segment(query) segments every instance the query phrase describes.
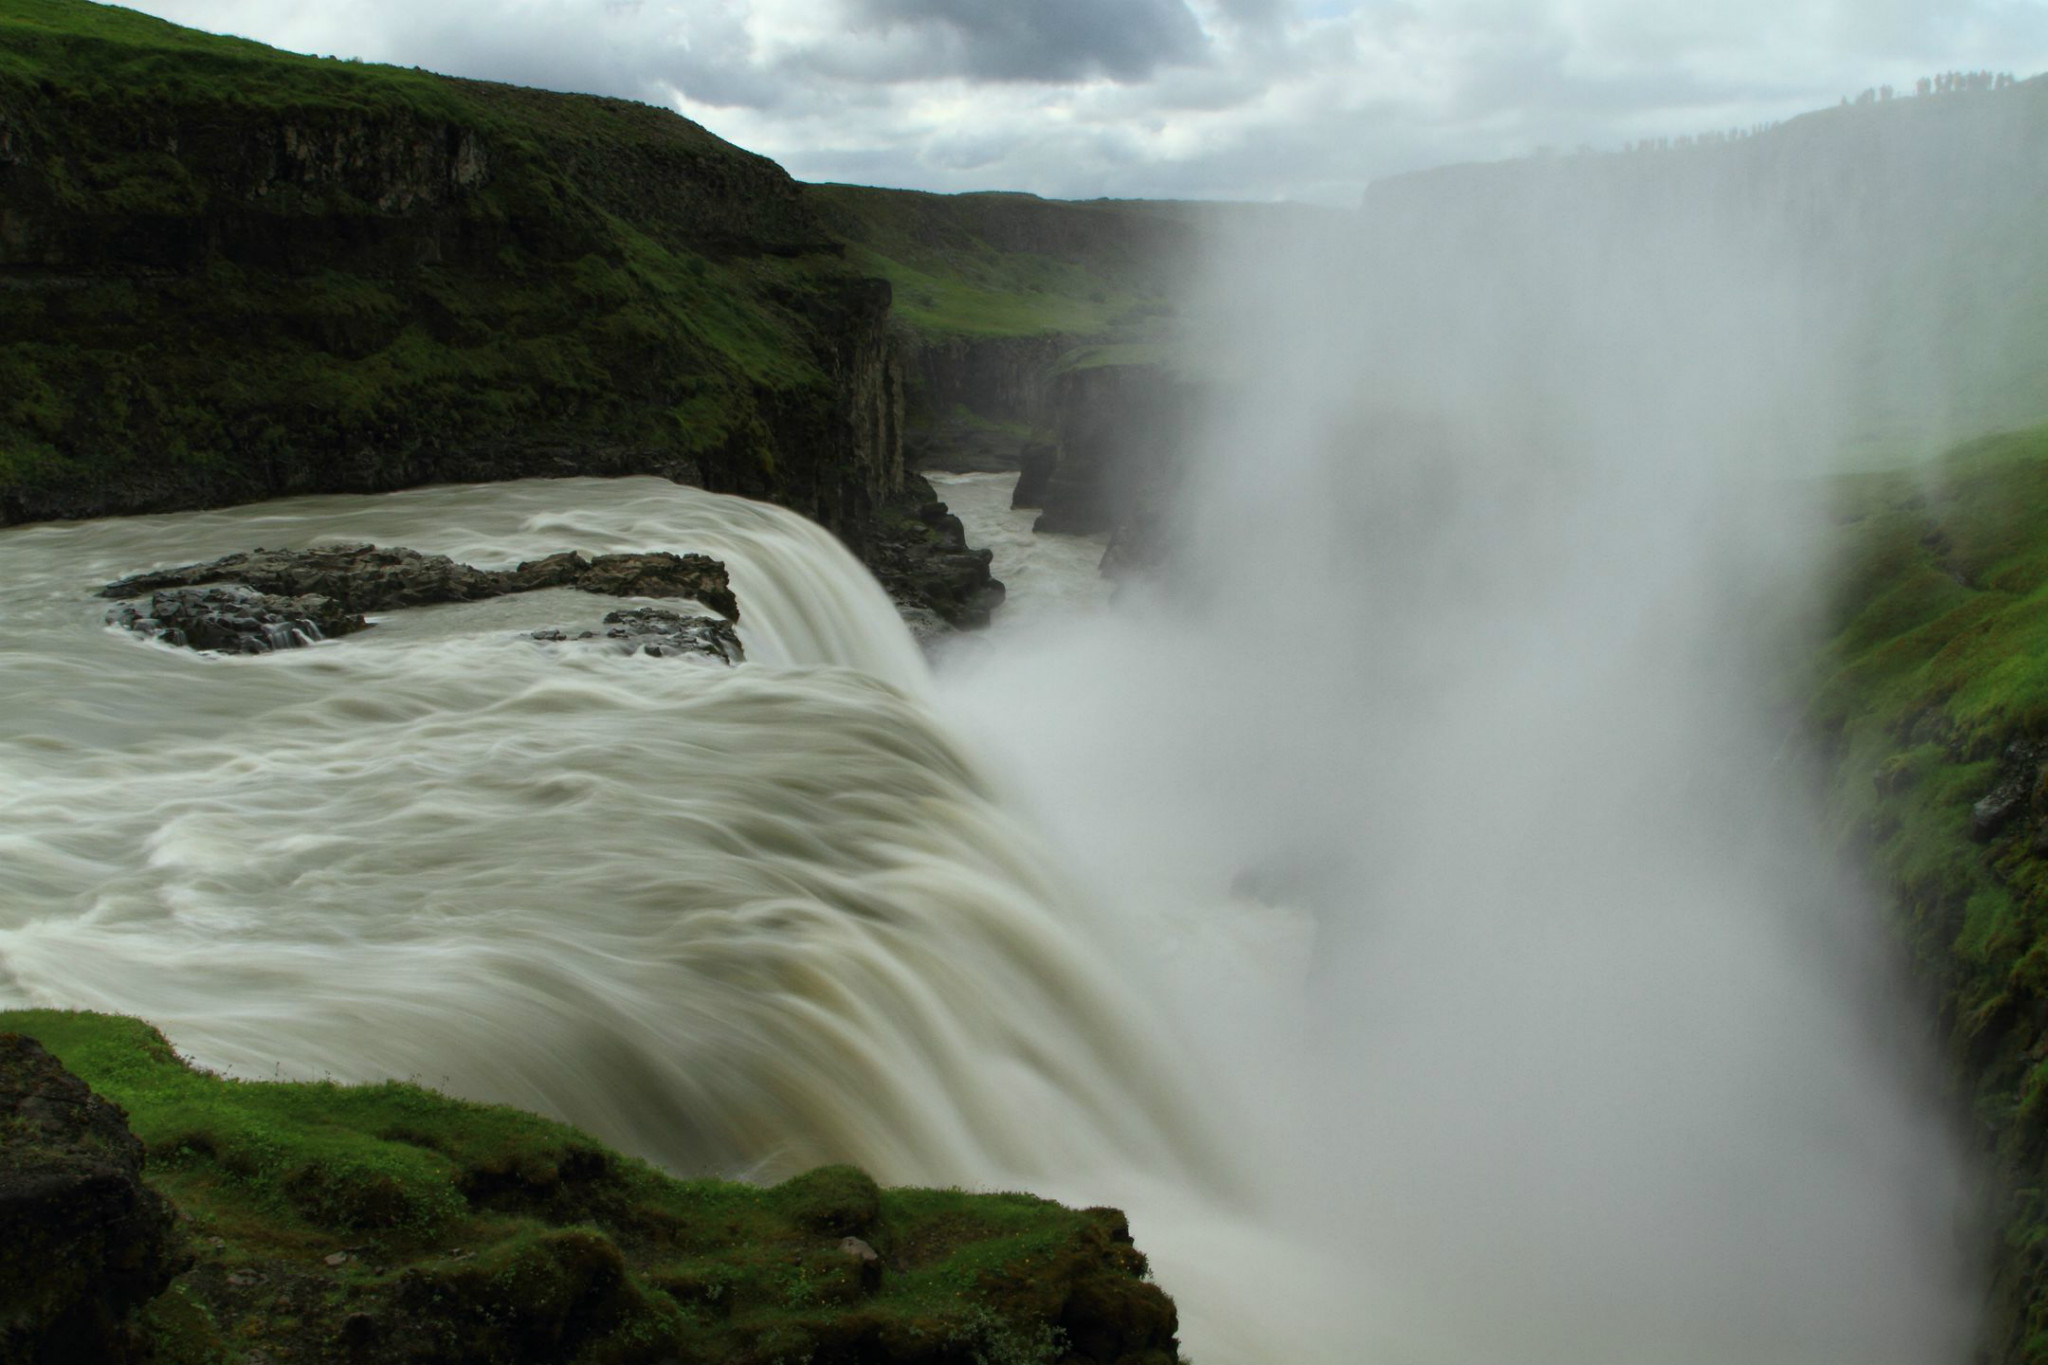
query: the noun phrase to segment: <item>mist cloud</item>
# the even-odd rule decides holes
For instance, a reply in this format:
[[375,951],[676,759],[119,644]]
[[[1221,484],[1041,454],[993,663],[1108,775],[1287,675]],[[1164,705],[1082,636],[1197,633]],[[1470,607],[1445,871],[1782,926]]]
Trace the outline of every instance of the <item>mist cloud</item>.
[[2048,5],[2010,0],[1736,0],[1709,8],[1674,0],[1443,0],[1426,6],[1378,0],[528,0],[444,0],[430,7],[399,0],[279,5],[266,0],[138,0],[137,9],[290,48],[667,104],[809,180],[839,179],[938,190],[1013,188],[1057,196],[1178,196],[1354,202],[1366,181],[1424,166],[1693,133],[1785,118],[1883,82],[1906,88],[1931,70],[1992,68],[2027,75],[2048,67]]

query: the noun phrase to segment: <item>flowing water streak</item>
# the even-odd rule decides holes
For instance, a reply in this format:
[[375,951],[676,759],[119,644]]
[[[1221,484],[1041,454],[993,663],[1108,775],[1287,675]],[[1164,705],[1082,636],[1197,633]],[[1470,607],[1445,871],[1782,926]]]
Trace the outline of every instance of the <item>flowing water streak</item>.
[[[855,1159],[890,1181],[1044,1181],[1124,1162],[1177,1179],[1208,1180],[1175,1068],[1142,1004],[1100,965],[1086,910],[921,701],[925,666],[882,593],[830,536],[787,511],[648,480],[568,480],[293,500],[216,512],[22,528],[0,535],[8,645],[0,657],[0,1003],[104,1008],[146,1016],[200,1062],[260,1076],[416,1077],[458,1093],[550,1111],[681,1169],[787,1172],[824,1160]],[[751,662],[736,669],[535,644],[518,633],[542,625],[588,628],[615,602],[565,590],[391,614],[367,635],[252,660],[200,657],[104,628],[97,584],[149,566],[316,540],[373,540],[495,565],[556,551],[702,550],[729,562]]]

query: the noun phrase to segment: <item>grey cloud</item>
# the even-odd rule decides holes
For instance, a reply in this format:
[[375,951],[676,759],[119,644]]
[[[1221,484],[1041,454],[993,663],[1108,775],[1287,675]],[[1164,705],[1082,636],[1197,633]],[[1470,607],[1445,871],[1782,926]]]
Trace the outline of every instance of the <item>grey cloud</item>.
[[1709,9],[1668,0],[975,0],[366,0],[283,4],[277,0],[125,0],[154,14],[293,47],[560,89],[595,91],[670,104],[735,142],[781,161],[794,175],[939,190],[1012,188],[1068,198],[1107,194],[1353,202],[1365,180],[1424,166],[1689,133],[1787,116],[1889,80],[1896,85],[1932,69],[1991,66],[2027,75],[2048,64],[2048,5],[2014,0],[1735,0]]
[[1222,14],[1233,23],[1250,28],[1270,28],[1278,26],[1293,15],[1295,9],[1294,0],[1215,0]]
[[1143,80],[1162,67],[1203,61],[1208,43],[1200,23],[1182,0],[1037,0],[857,0],[854,12],[857,24],[885,30],[906,27],[935,36],[954,63],[954,73],[998,81],[1068,81],[1104,76],[1121,81]]

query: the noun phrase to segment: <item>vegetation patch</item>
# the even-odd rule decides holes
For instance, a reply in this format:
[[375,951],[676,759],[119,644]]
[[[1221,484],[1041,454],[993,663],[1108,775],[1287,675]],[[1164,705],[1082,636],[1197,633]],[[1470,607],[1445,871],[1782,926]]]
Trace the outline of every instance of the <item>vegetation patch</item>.
[[534,1362],[774,1361],[983,1362],[1121,1361],[1131,1365],[1175,1360],[1174,1313],[1114,1210],[1075,1211],[1028,1195],[880,1188],[853,1167],[827,1167],[772,1187],[674,1178],[557,1123],[507,1108],[464,1103],[406,1083],[355,1086],[237,1081],[190,1068],[149,1025],[124,1017],[51,1011],[0,1012],[0,1031],[32,1035],[102,1096],[121,1105],[148,1151],[148,1182],[178,1207],[197,1261],[146,1312],[158,1359],[175,1362],[278,1361]]
[[1942,1024],[1986,1145],[2006,1178],[1990,1340],[1996,1358],[2048,1362],[2048,1076],[2048,717],[2048,427],[1973,441],[1922,467],[1837,481],[1838,552],[1829,641],[1810,680],[1811,718],[1829,744],[1832,804],[1843,846],[1862,856],[1892,889],[1896,922],[1919,974],[1938,994]]
[[1203,210],[1199,206],[1155,201],[1063,202],[1010,193],[945,195],[840,185],[814,185],[805,192],[835,233],[849,242],[855,264],[892,282],[896,315],[921,335],[985,338],[1056,334],[1087,337],[1155,331],[1185,286]]

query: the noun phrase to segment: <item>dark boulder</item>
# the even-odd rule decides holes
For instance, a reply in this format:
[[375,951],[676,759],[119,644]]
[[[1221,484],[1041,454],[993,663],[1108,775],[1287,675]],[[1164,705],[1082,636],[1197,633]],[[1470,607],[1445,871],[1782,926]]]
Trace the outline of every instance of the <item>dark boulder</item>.
[[506,584],[499,592],[512,592],[565,587],[616,597],[690,598],[736,622],[740,612],[723,563],[703,555],[662,552],[605,554],[587,560],[572,551],[521,564],[502,576]]
[[2048,774],[2048,745],[2025,740],[2015,740],[2008,744],[2002,754],[1996,780],[1992,790],[1973,804],[1970,822],[1970,837],[1979,842],[1986,842],[1996,837],[2033,805],[2036,792]]
[[910,493],[882,523],[867,549],[866,562],[915,632],[934,616],[953,629],[971,629],[986,626],[994,609],[1002,603],[1007,590],[991,573],[992,551],[968,547],[962,522],[937,498],[927,480],[909,475]]
[[122,1109],[96,1095],[33,1039],[18,1033],[0,1033],[0,1362],[10,1365],[129,1361],[143,1356],[132,1322],[134,1312],[160,1293],[189,1262],[173,1208],[143,1182],[144,1146],[129,1130]]
[[1044,442],[1035,442],[1022,450],[1019,461],[1019,478],[1014,488],[1011,505],[1013,509],[1043,509],[1046,489],[1051,481],[1059,459],[1057,446]]
[[1216,398],[1209,387],[1156,365],[1102,364],[1063,373],[1054,384],[1054,425],[1059,449],[1048,463],[1043,456],[1024,469],[1015,505],[1042,507],[1036,530],[1064,534],[1106,533],[1142,506],[1159,502],[1183,478],[1184,450],[1194,443],[1204,413]]
[[618,652],[661,658],[704,657],[729,665],[744,661],[744,650],[731,622],[720,618],[683,614],[662,608],[631,608],[608,613],[603,619],[604,631],[582,631],[573,635],[559,629],[532,632],[532,639],[548,643],[599,642]]
[[145,606],[126,604],[109,611],[108,622],[173,645],[234,654],[260,654],[342,636],[364,628],[365,619],[324,596],[281,597],[237,586],[185,587],[156,591]]

